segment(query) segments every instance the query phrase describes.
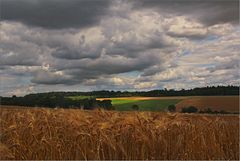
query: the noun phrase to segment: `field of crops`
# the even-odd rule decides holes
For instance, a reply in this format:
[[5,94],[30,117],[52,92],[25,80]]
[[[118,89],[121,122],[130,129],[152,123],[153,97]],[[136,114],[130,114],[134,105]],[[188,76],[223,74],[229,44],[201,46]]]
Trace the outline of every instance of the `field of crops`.
[[184,99],[186,99],[189,97],[121,97],[117,98],[98,98],[99,100],[108,99],[112,100],[112,103],[116,110],[119,111],[129,111],[133,110],[132,107],[134,105],[138,105],[140,111],[165,111],[169,105],[174,105]]
[[230,112],[239,112],[239,96],[201,96],[197,97],[194,97],[187,99],[181,101],[176,104],[177,110],[180,111],[183,107],[194,106],[198,108],[198,109],[202,109],[211,108],[212,110],[216,110],[218,111],[222,110]]
[[192,159],[239,160],[239,115],[205,115],[172,113],[148,112],[127,112],[105,111],[100,110],[88,111],[73,109],[43,109],[37,108],[33,109],[27,108],[22,109],[14,107],[0,107],[0,130],[1,134],[0,141],[0,157],[2,160],[9,159],[47,160],[52,159],[57,160],[62,159],[67,160],[96,159],[98,160],[115,159],[119,160],[124,159],[168,159],[175,160]]
[[168,106],[171,105],[176,105],[178,112],[179,110],[180,112],[183,107],[194,106],[201,110],[202,109],[210,108],[213,110],[218,110],[218,111],[222,110],[230,112],[239,112],[239,96],[181,96],[177,97],[130,97],[108,98],[98,98],[99,100],[108,99],[112,100],[112,103],[116,110],[121,111],[131,111],[133,105],[138,105],[141,112],[142,111],[166,111]]

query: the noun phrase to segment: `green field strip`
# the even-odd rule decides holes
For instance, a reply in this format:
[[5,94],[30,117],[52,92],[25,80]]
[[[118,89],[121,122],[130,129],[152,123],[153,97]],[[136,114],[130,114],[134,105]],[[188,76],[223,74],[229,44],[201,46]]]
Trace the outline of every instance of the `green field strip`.
[[119,100],[115,102],[115,100],[114,99],[112,103],[116,110],[121,111],[132,111],[132,106],[134,105],[138,105],[140,111],[162,111],[166,110],[169,105],[174,104],[174,105],[181,101],[181,99],[171,99],[167,100]]

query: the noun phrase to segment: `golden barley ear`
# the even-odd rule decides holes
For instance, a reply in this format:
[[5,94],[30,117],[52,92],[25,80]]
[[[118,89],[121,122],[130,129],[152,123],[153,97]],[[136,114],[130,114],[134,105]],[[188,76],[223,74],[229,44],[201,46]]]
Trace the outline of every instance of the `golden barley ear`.
[[15,159],[12,153],[8,148],[8,147],[1,143],[0,144],[0,160],[14,160]]

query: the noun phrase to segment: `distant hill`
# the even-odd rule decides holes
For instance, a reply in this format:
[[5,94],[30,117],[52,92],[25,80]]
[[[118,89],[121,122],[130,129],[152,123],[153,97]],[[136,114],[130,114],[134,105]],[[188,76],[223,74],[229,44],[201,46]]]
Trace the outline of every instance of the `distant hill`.
[[[215,87],[213,86],[211,87],[206,87],[190,89],[186,90],[184,89],[180,90],[176,90],[170,89],[171,90],[163,89],[159,90],[143,91],[137,91],[133,92],[125,91],[107,91],[107,90],[87,92],[58,92],[38,93],[25,95],[24,97],[19,97],[15,96],[9,97],[0,97],[0,105],[11,105],[30,106],[53,107],[83,107],[88,108],[93,106],[100,107],[108,108],[112,106],[110,102],[105,102],[97,101],[96,98],[126,97],[137,96],[151,97],[172,96],[216,96],[235,95],[239,95],[239,86],[219,86]],[[78,96],[77,99],[71,99],[75,96]]]
[[235,95],[239,95],[239,86],[206,86],[208,87],[203,87],[191,89],[183,89],[179,90],[169,89],[163,89],[147,91],[132,91],[134,92],[126,91],[113,91],[103,90],[99,91],[83,92],[55,92],[41,93],[29,94],[23,97],[39,96],[41,97],[45,96],[54,97],[64,96],[65,97],[77,96],[102,97],[119,97],[140,96],[150,97],[171,96],[214,96]]

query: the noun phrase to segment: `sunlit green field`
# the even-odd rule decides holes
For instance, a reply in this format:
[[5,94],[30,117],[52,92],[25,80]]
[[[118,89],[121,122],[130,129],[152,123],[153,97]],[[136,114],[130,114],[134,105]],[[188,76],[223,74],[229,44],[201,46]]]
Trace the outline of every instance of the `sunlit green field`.
[[[120,111],[130,111],[134,110],[132,108],[133,105],[138,105],[140,111],[165,111],[169,105],[174,105],[186,98],[179,97],[171,98],[164,97],[162,98],[153,97],[153,98],[148,97],[147,99],[142,99],[146,97],[121,97],[117,98],[102,98],[112,100],[112,104],[115,108],[115,110]],[[69,96],[68,98],[75,100],[78,100],[87,98],[91,98],[91,96]]]
[[122,97],[106,98],[102,98],[95,96],[94,97],[90,96],[69,96],[68,98],[75,100],[79,100],[87,98],[95,98],[98,100],[112,100],[112,104],[115,108],[115,110],[120,111],[132,111],[133,109],[133,105],[137,105],[139,109],[139,111],[166,111],[169,105],[176,105],[177,110],[180,111],[183,107],[194,106],[200,109],[205,109],[210,107],[210,108],[218,111],[222,110],[227,111],[238,112],[239,98],[238,96],[189,96],[157,97],[139,97],[141,96],[133,97]]
[[174,105],[181,101],[181,99],[168,99],[150,100],[137,100],[125,99],[127,100],[119,99],[111,99],[112,101],[112,103],[116,110],[121,111],[131,111],[133,105],[138,105],[140,111],[162,111],[166,110],[169,105],[174,104]]

